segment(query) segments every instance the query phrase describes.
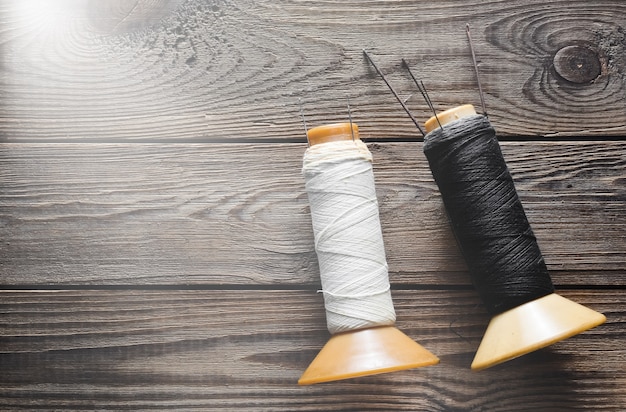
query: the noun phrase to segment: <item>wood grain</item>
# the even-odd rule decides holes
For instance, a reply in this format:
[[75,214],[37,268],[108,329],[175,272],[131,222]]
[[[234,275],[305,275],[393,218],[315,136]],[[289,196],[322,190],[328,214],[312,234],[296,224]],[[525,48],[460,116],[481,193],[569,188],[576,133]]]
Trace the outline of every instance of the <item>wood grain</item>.
[[[0,411],[67,410],[514,411],[545,410],[623,411],[626,404],[626,310],[626,40],[626,3],[619,0],[523,0],[471,2],[227,0],[0,0]],[[489,318],[469,282],[414,126],[361,54],[366,48],[421,122],[431,115],[399,62],[403,57],[425,83],[438,110],[479,100],[465,32],[470,23],[490,118],[503,141],[503,152],[559,293],[607,315],[607,324],[478,374],[468,368]],[[347,120],[348,96],[354,119],[373,153],[378,196],[398,327],[441,358],[440,366],[299,388],[296,380],[328,338],[306,193],[300,172],[305,140],[299,112],[300,100],[309,126]]]
[[607,314],[607,324],[534,353],[483,372],[471,372],[468,368],[488,318],[473,291],[394,291],[399,327],[442,359],[438,366],[308,387],[297,387],[296,380],[328,338],[320,296],[311,291],[58,291],[4,292],[0,294],[2,317],[0,325],[1,346],[0,405],[1,410],[40,409],[113,409],[118,410],[181,409],[226,410],[361,410],[416,410],[511,411],[568,409],[597,411],[626,403],[626,352],[621,342],[626,313],[618,303],[626,298],[624,291],[568,291],[563,295]]
[[[319,278],[307,199],[300,171],[304,144],[266,145],[238,144],[211,145],[131,144],[8,144],[0,146],[0,236],[3,240],[0,250],[0,277],[5,285],[78,284],[296,284],[317,285]],[[556,284],[615,285],[624,283],[626,239],[626,143],[515,143],[503,143],[502,148]],[[393,283],[406,284],[468,284],[465,266],[456,246],[434,181],[418,143],[372,144],[382,225]],[[581,278],[572,273],[587,270],[588,276]]]
[[[417,92],[399,63],[401,58],[407,59],[427,86],[438,109],[479,101],[465,37],[465,24],[471,22],[489,113],[500,134],[521,136],[622,136],[626,132],[625,39],[626,4],[621,1],[491,1],[460,4],[450,0],[435,3],[386,1],[361,2],[224,1],[216,2],[165,0],[120,1],[62,0],[53,2],[4,0],[0,5],[0,39],[1,67],[0,140],[54,141],[71,139],[103,141],[169,140],[304,140],[297,107],[300,97],[311,125],[346,119],[346,99],[350,96],[354,118],[370,136],[379,139],[418,136],[414,127],[360,53],[366,47],[404,98]],[[575,67],[554,66],[554,57],[566,47],[581,47],[590,52],[583,63],[599,66],[599,76],[573,83]],[[425,103],[413,95],[408,104],[422,122],[431,115]]]

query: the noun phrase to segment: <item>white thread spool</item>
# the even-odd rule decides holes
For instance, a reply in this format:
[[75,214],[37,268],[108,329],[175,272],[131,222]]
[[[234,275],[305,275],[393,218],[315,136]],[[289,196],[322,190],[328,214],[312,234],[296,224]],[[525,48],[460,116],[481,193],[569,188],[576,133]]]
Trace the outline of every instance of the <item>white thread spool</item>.
[[309,199],[327,318],[328,328],[331,334],[374,326],[391,325],[395,324],[395,313],[391,297],[382,233],[379,217],[372,165],[372,157],[366,145],[360,140],[344,140],[311,146],[304,155],[303,170]]
[[351,122],[317,127],[308,131],[310,146],[304,156],[303,169],[309,198],[327,317],[327,327],[333,335],[299,380],[299,384],[311,384],[437,364],[439,359],[395,327],[395,311],[392,302],[372,168],[372,157],[366,145],[358,139],[358,127]]

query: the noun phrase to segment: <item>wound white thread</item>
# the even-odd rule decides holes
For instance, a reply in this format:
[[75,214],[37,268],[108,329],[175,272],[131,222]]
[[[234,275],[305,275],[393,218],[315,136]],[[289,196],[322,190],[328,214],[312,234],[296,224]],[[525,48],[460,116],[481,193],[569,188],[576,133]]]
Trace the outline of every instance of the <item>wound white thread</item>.
[[376,326],[395,324],[395,313],[391,296],[387,265],[378,210],[372,166],[372,156],[367,147],[361,140],[346,140],[313,145],[304,154],[303,169],[310,206],[321,280],[325,304],[328,329],[331,334]]

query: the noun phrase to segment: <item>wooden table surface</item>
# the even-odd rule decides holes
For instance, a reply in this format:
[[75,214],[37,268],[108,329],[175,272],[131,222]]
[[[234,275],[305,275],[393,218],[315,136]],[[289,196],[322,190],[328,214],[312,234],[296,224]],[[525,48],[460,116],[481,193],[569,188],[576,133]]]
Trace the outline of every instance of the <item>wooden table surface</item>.
[[[626,4],[622,1],[414,1],[138,0],[0,0],[0,411],[12,410],[507,411],[550,410],[618,411],[626,408]],[[480,102],[464,28],[470,23],[488,112],[559,294],[607,314],[605,325],[480,373],[468,369],[489,318],[470,283],[424,155],[421,136],[362,54],[366,48],[422,123],[430,112],[399,62],[403,57],[423,80],[437,109]],[[306,145],[298,104],[300,99],[309,126],[348,120],[348,98],[352,116],[374,156],[374,170],[398,327],[442,359],[438,366],[303,387],[296,380],[328,338],[308,203],[300,168]]]

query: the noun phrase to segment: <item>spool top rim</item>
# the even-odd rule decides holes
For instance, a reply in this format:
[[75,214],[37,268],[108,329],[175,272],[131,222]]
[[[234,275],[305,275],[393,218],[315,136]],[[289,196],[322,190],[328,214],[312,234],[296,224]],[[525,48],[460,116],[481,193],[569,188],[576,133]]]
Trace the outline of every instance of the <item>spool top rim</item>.
[[358,126],[354,123],[344,122],[346,123],[337,123],[324,125],[315,127],[308,130],[307,135],[310,146],[335,141],[341,141],[346,140],[359,139]]
[[477,114],[473,105],[469,104],[454,107],[437,114],[437,117],[433,116],[425,122],[425,129],[427,133],[429,133],[439,127],[440,122],[442,126],[452,122],[461,118],[472,116]]

